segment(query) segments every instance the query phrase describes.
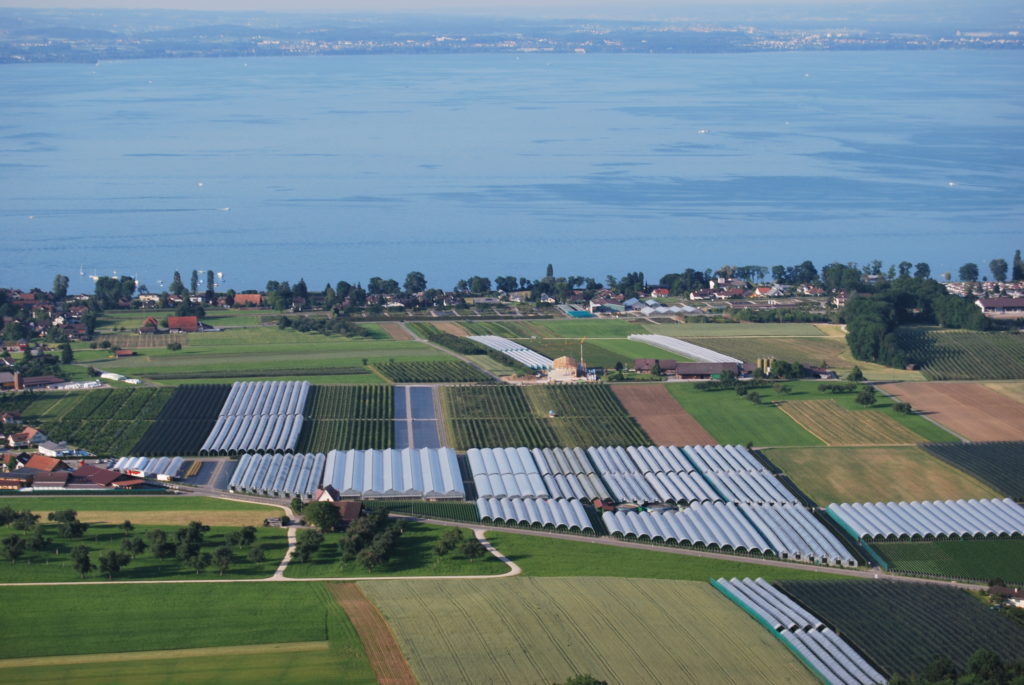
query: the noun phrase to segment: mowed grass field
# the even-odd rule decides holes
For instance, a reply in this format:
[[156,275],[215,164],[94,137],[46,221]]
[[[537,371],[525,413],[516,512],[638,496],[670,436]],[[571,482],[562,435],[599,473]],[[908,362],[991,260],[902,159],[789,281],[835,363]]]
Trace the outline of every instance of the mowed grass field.
[[775,336],[786,337],[809,336],[813,337],[824,336],[823,332],[813,324],[799,323],[736,323],[732,324],[712,323],[651,323],[644,321],[597,319],[556,319],[533,322],[533,328],[545,330],[550,334],[546,337],[571,337],[626,338],[631,334],[655,333],[679,338],[700,337]]
[[389,622],[417,678],[423,685],[469,683],[507,683],[511,685],[559,682],[583,672],[613,683],[669,682],[674,683],[815,683],[815,679],[777,640],[705,583],[603,578],[514,578],[500,581],[469,581],[462,583],[396,581],[388,584],[360,583],[362,589]]
[[920,436],[898,423],[891,417],[876,411],[854,411],[846,409],[831,399],[808,401],[787,401],[780,403],[780,409],[829,446],[846,445],[884,445],[913,444],[921,440]]
[[[0,629],[6,638],[0,646],[0,681],[15,683],[44,683],[65,682],[134,685],[138,683],[324,683],[344,676],[344,682],[369,685],[377,682],[359,639],[347,617],[320,584],[276,584],[271,591],[263,584],[171,585],[117,585],[82,587],[0,587]],[[27,657],[56,657],[27,667],[20,659]],[[100,659],[77,658],[66,664],[65,655],[103,655]]]
[[246,502],[240,502],[207,497],[159,495],[152,496],[138,495],[110,496],[23,496],[0,496],[0,506],[10,506],[17,510],[29,510],[41,516],[44,523],[48,512],[72,508],[79,513],[79,519],[86,522],[102,522],[118,524],[128,519],[137,524],[182,526],[193,520],[199,520],[210,526],[230,526],[261,525],[264,519],[281,515],[281,508]]
[[679,554],[655,549],[643,549],[550,538],[513,532],[509,530],[488,530],[487,537],[497,549],[522,568],[524,577],[546,577],[578,576],[595,577],[623,577],[701,581],[706,582],[709,578],[759,576],[769,580],[810,580],[834,577],[815,572],[805,565],[773,566]]
[[967,474],[914,446],[891,446],[887,447],[847,447],[785,448],[765,449],[764,454],[789,476],[799,488],[820,506],[845,502],[906,501],[970,498],[989,498],[999,496],[994,490]]
[[1014,586],[1024,583],[1024,539],[982,539],[978,540],[950,540],[902,543],[879,543],[871,545],[892,565],[895,570],[914,573],[930,574],[948,577],[972,579],[984,582],[998,578]]

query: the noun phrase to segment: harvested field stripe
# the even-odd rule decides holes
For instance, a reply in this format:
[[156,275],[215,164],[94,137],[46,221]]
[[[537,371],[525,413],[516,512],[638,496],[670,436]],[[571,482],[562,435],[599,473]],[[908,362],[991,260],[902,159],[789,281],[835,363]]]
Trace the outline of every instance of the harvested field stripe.
[[804,428],[831,446],[884,445],[914,444],[920,441],[921,437],[898,423],[890,417],[873,410],[853,411],[847,409],[832,400],[816,400],[812,401],[786,401],[779,404],[780,409]]
[[653,445],[674,445],[713,444],[718,441],[678,404],[663,385],[647,384],[615,385],[611,389],[627,411],[650,437]]
[[417,685],[417,681],[403,655],[389,626],[374,604],[370,602],[355,583],[329,585],[330,592],[349,617],[362,642],[371,665],[381,685]]
[[312,652],[329,650],[329,641],[282,643],[168,650],[160,650],[133,652],[86,654],[59,656],[0,659],[0,669],[41,666],[55,666],[96,663],[143,661],[157,659],[185,659],[203,657],[244,655],[251,654]]
[[402,323],[396,322],[382,322],[378,324],[383,331],[389,335],[392,340],[403,341],[409,341],[415,339],[413,335],[408,331]]

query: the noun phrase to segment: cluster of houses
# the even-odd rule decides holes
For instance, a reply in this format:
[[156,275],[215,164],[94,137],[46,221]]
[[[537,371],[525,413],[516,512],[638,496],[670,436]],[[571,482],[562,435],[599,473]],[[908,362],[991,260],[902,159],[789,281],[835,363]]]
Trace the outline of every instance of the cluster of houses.
[[945,284],[946,292],[963,297],[972,296],[977,296],[975,303],[987,317],[999,319],[1011,319],[1024,318],[1024,281],[1008,282],[980,281],[982,282],[952,282]]
[[135,489],[146,485],[146,480],[79,461],[76,466],[71,466],[62,459],[36,452],[30,453],[22,452],[5,461],[6,472],[0,473],[0,490],[37,491],[74,490]]
[[54,302],[50,293],[35,288],[27,292],[15,289],[3,289],[9,304],[19,311],[25,311],[28,315],[17,318],[10,316],[3,316],[1,328],[16,320],[25,326],[28,339],[45,336],[53,330],[58,330],[66,340],[82,340],[88,337],[87,327],[83,319],[90,309],[86,305],[87,296],[77,296],[62,302]]

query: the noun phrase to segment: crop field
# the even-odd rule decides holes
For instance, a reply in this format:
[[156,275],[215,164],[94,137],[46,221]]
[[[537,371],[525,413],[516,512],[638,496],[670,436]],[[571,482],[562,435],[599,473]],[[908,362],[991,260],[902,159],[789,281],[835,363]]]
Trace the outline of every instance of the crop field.
[[406,327],[402,323],[396,322],[385,322],[379,324],[380,328],[393,340],[406,341],[415,339],[414,337]]
[[522,321],[470,321],[457,324],[473,335],[495,335],[512,339],[523,338],[546,337],[547,333],[545,329],[532,322]]
[[975,477],[1003,495],[1018,500],[1024,500],[1024,442],[989,442],[942,444],[927,444],[922,446],[932,455]]
[[740,557],[728,560],[677,554],[665,548],[648,547],[644,549],[596,544],[589,542],[556,539],[518,533],[510,529],[488,530],[487,536],[497,549],[522,568],[524,576],[545,577],[579,576],[584,577],[621,577],[705,581],[712,577],[762,577],[770,581],[785,579],[802,580],[832,578],[801,564],[790,564],[774,566],[747,563]]
[[[442,387],[441,392],[449,433],[456,448],[514,446],[537,447],[646,444],[650,440],[624,409],[607,386],[551,386],[522,388],[510,386],[480,387]],[[557,416],[549,417],[548,411],[554,411]]]
[[780,403],[780,409],[826,444],[832,446],[883,445],[914,444],[920,440],[920,436],[898,423],[887,415],[874,411],[853,411],[846,409],[831,399],[808,401],[788,401]]
[[[176,343],[183,345],[188,344],[188,335],[181,333],[170,333],[159,335],[131,333],[111,333],[94,336],[96,343],[109,342],[111,347],[117,347],[123,349],[142,349],[166,347],[167,344]],[[105,349],[104,353],[109,354]]]
[[417,681],[403,655],[390,628],[377,609],[365,596],[357,585],[352,583],[329,585],[329,590],[351,621],[365,648],[367,656],[379,682],[389,685],[417,685]]
[[[614,683],[668,682],[677,683],[815,683],[809,672],[772,636],[705,583],[607,578],[510,578],[499,582],[472,581],[456,584],[441,581],[360,583],[361,589],[379,608],[390,624],[414,673],[423,685],[475,682],[512,684],[560,682],[584,672]],[[615,628],[599,629],[611,621]]]
[[1019,403],[1024,404],[1024,382],[993,382],[982,384],[988,388],[994,390]]
[[[435,551],[436,543],[449,528],[411,521],[404,524],[403,531],[389,560],[377,570],[367,571],[357,562],[342,562],[338,545],[341,534],[335,533],[328,534],[324,543],[308,562],[302,563],[292,561],[285,574],[291,578],[333,578],[400,576],[500,575],[508,571],[508,567],[490,553],[475,560],[468,559],[455,550],[444,556],[438,556]],[[472,532],[464,528],[465,537],[471,536]]]
[[662,384],[616,384],[612,389],[629,414],[634,417],[641,427],[650,437],[652,444],[659,445],[678,445],[713,444],[716,440],[706,430],[675,401]]
[[61,494],[36,496],[14,495],[0,496],[0,507],[10,506],[16,510],[28,510],[40,515],[44,523],[50,511],[69,509],[77,511],[81,521],[119,524],[126,520],[151,526],[168,525],[185,526],[190,520],[199,520],[211,526],[229,526],[260,525],[265,518],[281,515],[281,508],[254,503],[196,496],[138,495],[91,495],[69,496]]
[[1017,660],[1024,651],[1024,626],[988,608],[964,591],[938,585],[871,580],[863,580],[838,582],[783,581],[775,584],[841,634],[889,674],[908,676],[922,671],[935,657],[945,656],[951,659],[962,673],[970,656],[982,647],[995,652],[1005,661]]
[[691,383],[673,383],[665,386],[675,400],[715,438],[715,442],[722,444],[746,444],[750,442],[757,446],[806,446],[821,445],[822,441],[806,430],[789,416],[770,402],[782,399],[803,399],[812,395],[810,390],[798,389],[785,397],[773,389],[757,389],[765,403],[756,405],[728,390],[707,392],[696,390]]
[[36,425],[51,439],[57,441],[66,440],[73,445],[78,446],[102,456],[126,454],[149,428],[172,394],[171,390],[145,388],[134,388],[125,390],[98,390],[69,394],[61,402],[53,404],[45,415],[37,419]]
[[896,570],[911,573],[973,580],[980,583],[987,583],[990,579],[1000,578],[1012,586],[1024,585],[1024,539],[979,539],[975,540],[951,540],[896,543],[878,543],[872,545]]
[[485,383],[496,382],[493,377],[462,361],[446,361],[414,362],[389,362],[373,364],[372,368],[392,382],[397,383],[451,383],[472,382]]
[[820,506],[845,502],[906,501],[970,498],[989,498],[997,496],[996,490],[914,446],[891,446],[884,447],[773,448],[765,450],[765,455],[789,477],[808,496]]
[[906,352],[911,361],[919,365],[926,378],[934,381],[1024,379],[1024,336],[1009,333],[938,329],[918,327],[902,327],[897,330],[900,345]]
[[311,386],[305,412],[303,427],[297,447],[300,452],[327,452],[333,449],[382,449],[393,446],[393,390],[391,386],[354,385],[350,386]]
[[933,382],[929,383],[909,383],[887,384],[882,388],[898,400],[910,403],[916,411],[920,412],[952,431],[970,441],[1024,441],[1024,405],[1009,399],[1003,394],[977,383]]
[[230,391],[230,385],[203,384],[179,387],[175,390],[154,421],[131,450],[131,454],[145,456],[174,455],[196,455],[215,424],[220,411]]

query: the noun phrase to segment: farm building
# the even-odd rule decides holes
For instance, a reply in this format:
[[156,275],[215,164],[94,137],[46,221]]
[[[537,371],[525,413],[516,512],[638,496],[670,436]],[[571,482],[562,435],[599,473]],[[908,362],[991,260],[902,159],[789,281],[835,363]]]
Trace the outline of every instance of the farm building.
[[455,452],[449,448],[407,448],[403,449],[330,451],[323,472],[322,487],[331,486],[344,498],[375,499],[401,498],[406,499],[465,499],[466,494]]
[[200,449],[200,455],[234,456],[247,452],[284,452],[294,450],[301,432],[303,421],[303,412],[309,392],[310,384],[305,381],[268,381],[264,382],[234,382],[212,430]]
[[321,454],[251,454],[247,453],[242,455],[229,483],[229,489],[233,492],[245,492],[267,496],[313,498],[321,482],[327,455]]
[[577,532],[594,531],[582,504],[577,500],[555,499],[482,497],[477,500],[478,513],[482,522],[502,522],[512,524],[541,526],[545,528],[560,529]]
[[258,293],[236,293],[234,297],[234,306],[239,307],[251,306],[258,307],[263,305],[264,303],[263,295]]
[[993,298],[978,298],[975,303],[981,310],[985,316],[996,318],[1015,318],[1024,317],[1024,298],[1002,297],[997,297]]
[[790,598],[762,579],[719,579],[711,584],[740,607],[758,618],[762,624],[776,631],[776,636],[798,654],[828,683],[839,685],[880,685],[887,682],[887,678],[870,665],[860,654],[818,618],[804,609]]
[[473,341],[500,352],[531,369],[540,370],[551,369],[553,364],[552,360],[518,343],[503,337],[491,335],[468,336]]
[[746,366],[742,363],[728,362],[681,362],[674,360],[636,359],[634,363],[634,370],[639,373],[651,373],[656,363],[663,375],[688,380],[706,380],[720,378],[724,372],[730,372],[738,376],[742,375],[746,370]]
[[194,316],[168,316],[168,330],[178,332],[198,332],[200,328],[198,317]]
[[855,538],[863,538],[873,541],[952,539],[996,537],[1021,537],[1024,533],[1024,508],[1009,498],[1005,499],[907,502],[832,504],[825,510]]

